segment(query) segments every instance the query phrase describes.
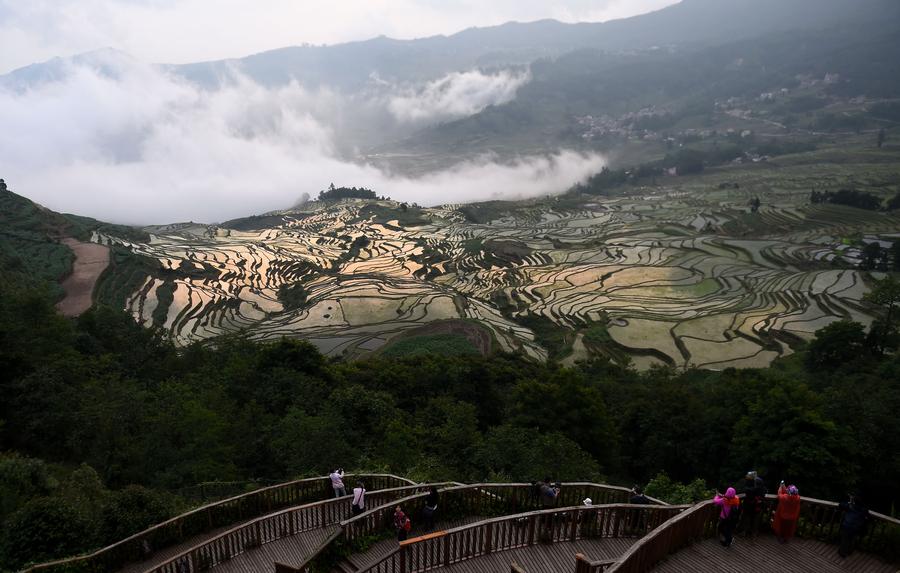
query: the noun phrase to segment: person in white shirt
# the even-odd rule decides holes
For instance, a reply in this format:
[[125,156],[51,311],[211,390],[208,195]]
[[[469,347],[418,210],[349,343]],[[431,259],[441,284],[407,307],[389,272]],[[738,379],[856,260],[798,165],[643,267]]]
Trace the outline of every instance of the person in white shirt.
[[363,482],[358,482],[356,486],[353,490],[353,497],[351,503],[351,509],[354,516],[361,514],[365,511],[365,497],[366,491]]
[[340,468],[335,470],[329,475],[333,489],[334,489],[335,497],[342,497],[346,495],[346,490],[343,481],[344,473],[343,469]]

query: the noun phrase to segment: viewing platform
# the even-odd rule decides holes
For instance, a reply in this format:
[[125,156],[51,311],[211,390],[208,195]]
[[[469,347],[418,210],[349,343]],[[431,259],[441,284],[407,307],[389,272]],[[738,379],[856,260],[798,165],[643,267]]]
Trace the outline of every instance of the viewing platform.
[[[26,573],[59,573],[77,571],[96,573],[321,573],[415,573],[440,570],[449,573],[509,572],[514,573],[584,573],[792,571],[805,572],[896,572],[900,561],[900,521],[872,512],[869,527],[856,552],[844,560],[837,555],[836,539],[842,514],[836,503],[804,498],[796,538],[782,545],[766,530],[776,497],[769,496],[761,534],[755,538],[738,537],[733,547],[725,548],[715,539],[719,511],[710,500],[693,505],[672,506],[655,499],[652,505],[628,505],[629,489],[602,484],[563,483],[556,507],[542,509],[531,484],[416,484],[395,475],[370,474],[352,476],[367,482],[366,511],[353,517],[349,497],[334,498],[327,478],[313,478],[272,486],[209,504],[174,518],[89,555],[33,566]],[[409,539],[398,544],[392,521],[395,506],[400,505],[410,515],[413,526]],[[434,530],[426,531],[421,512],[428,489],[438,487],[439,501]],[[590,497],[596,504],[585,507],[581,500]]]

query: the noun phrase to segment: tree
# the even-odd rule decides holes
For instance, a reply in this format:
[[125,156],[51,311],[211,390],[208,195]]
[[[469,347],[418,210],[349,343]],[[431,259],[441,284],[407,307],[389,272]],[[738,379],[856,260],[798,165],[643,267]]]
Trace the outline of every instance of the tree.
[[871,291],[865,295],[865,300],[881,307],[885,313],[883,319],[873,326],[872,333],[875,333],[873,341],[878,352],[882,353],[889,348],[894,347],[893,339],[896,334],[895,315],[895,309],[900,301],[900,283],[893,276],[889,276],[876,282]]
[[292,475],[320,475],[339,467],[352,467],[359,454],[358,448],[352,448],[345,436],[348,425],[345,420],[333,414],[314,416],[309,416],[298,408],[294,408],[282,419],[275,431],[273,446],[286,470]]
[[111,542],[123,539],[150,526],[164,521],[176,513],[177,508],[172,498],[158,492],[136,485],[131,485],[119,491],[112,492],[103,512],[104,541]]
[[865,327],[860,323],[844,320],[835,322],[817,331],[813,340],[809,344],[807,356],[807,363],[810,369],[815,371],[836,369],[855,360],[866,353],[866,338]]
[[863,254],[862,269],[875,270],[878,266],[883,257],[882,252],[882,248],[876,240],[865,245],[863,249]]
[[58,498],[43,497],[31,501],[10,516],[4,525],[3,537],[0,543],[5,562],[5,569],[17,570],[27,563],[44,561],[74,555],[90,548],[96,541],[90,534],[89,524],[71,505]]
[[541,379],[522,382],[516,388],[514,394],[516,401],[513,420],[521,426],[538,428],[546,432],[559,430],[602,462],[607,468],[616,465],[616,433],[599,386],[590,382],[578,371],[567,369],[559,369],[546,373]]
[[485,470],[485,476],[495,476],[501,479],[527,481],[532,481],[550,476],[561,481],[599,479],[599,470],[596,461],[573,441],[559,432],[543,432],[535,428],[524,428],[508,424],[504,424],[490,430],[475,455],[476,465]]
[[693,504],[713,497],[714,491],[706,486],[702,479],[697,479],[689,483],[685,484],[672,480],[665,472],[660,472],[644,487],[644,493],[648,496],[662,500],[670,504]]
[[808,485],[808,490],[813,496],[826,497],[840,495],[850,486],[855,472],[851,462],[852,440],[847,432],[826,415],[822,398],[806,386],[791,379],[780,379],[764,393],[751,395],[747,414],[739,419],[734,428],[734,435],[729,452],[729,477],[742,475],[749,467],[757,469],[772,482],[781,479],[799,481]]
[[48,495],[56,488],[57,484],[45,462],[39,459],[25,457],[15,453],[2,453],[0,457],[0,521],[23,505],[31,498]]

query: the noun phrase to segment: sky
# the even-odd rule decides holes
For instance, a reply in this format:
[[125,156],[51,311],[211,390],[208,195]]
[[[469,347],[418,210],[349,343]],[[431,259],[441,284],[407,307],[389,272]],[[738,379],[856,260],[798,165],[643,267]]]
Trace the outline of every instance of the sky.
[[331,88],[299,85],[262,86],[235,70],[223,85],[208,90],[152,63],[179,63],[236,56],[302,43],[336,43],[384,34],[402,39],[452,32],[471,26],[551,18],[567,21],[599,21],[663,7],[674,0],[500,0],[489,3],[471,0],[0,0],[0,70],[108,46],[116,50],[96,53],[93,63],[68,63],[62,76],[21,89],[0,88],[0,174],[13,190],[52,209],[127,224],[158,224],[190,220],[210,223],[288,207],[305,195],[314,196],[330,183],[367,187],[392,198],[424,205],[532,197],[562,192],[604,167],[605,157],[563,149],[501,162],[489,154],[412,178],[367,163],[345,148],[356,139],[342,131],[342,126],[393,126],[405,132],[474,114],[488,106],[511,102],[532,77],[527,70],[458,70],[419,84],[395,84],[379,79],[371,90],[346,94]]
[[511,21],[531,21],[551,17],[565,22],[602,21],[639,14],[673,4],[677,0],[0,0],[0,73],[57,56],[66,56],[108,47],[123,51],[144,62],[183,63],[243,56],[271,49],[300,44],[330,44],[366,39],[380,35],[403,39],[453,33],[472,26],[489,26]]

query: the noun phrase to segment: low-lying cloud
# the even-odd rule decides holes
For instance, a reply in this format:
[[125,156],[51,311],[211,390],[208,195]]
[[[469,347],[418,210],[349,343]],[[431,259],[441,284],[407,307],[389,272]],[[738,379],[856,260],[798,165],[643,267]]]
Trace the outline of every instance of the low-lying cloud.
[[460,164],[449,169],[417,178],[396,176],[372,166],[342,159],[338,151],[333,126],[323,119],[334,114],[335,93],[312,92],[296,84],[268,89],[240,76],[223,88],[204,90],[152,67],[128,60],[114,77],[81,66],[71,69],[64,80],[42,84],[24,92],[0,91],[0,173],[14,190],[54,209],[92,216],[109,221],[142,224],[191,220],[211,222],[287,207],[305,192],[313,196],[330,183],[371,187],[380,194],[425,205],[495,198],[520,198],[559,192],[603,167],[602,157],[563,151],[551,156],[526,158],[500,165],[489,158]]
[[499,105],[513,100],[519,88],[530,80],[530,73],[504,70],[494,74],[487,74],[477,71],[455,72],[428,83],[423,88],[410,90],[404,94],[390,98],[389,109],[398,120],[405,122],[440,121],[473,115],[491,105]]

